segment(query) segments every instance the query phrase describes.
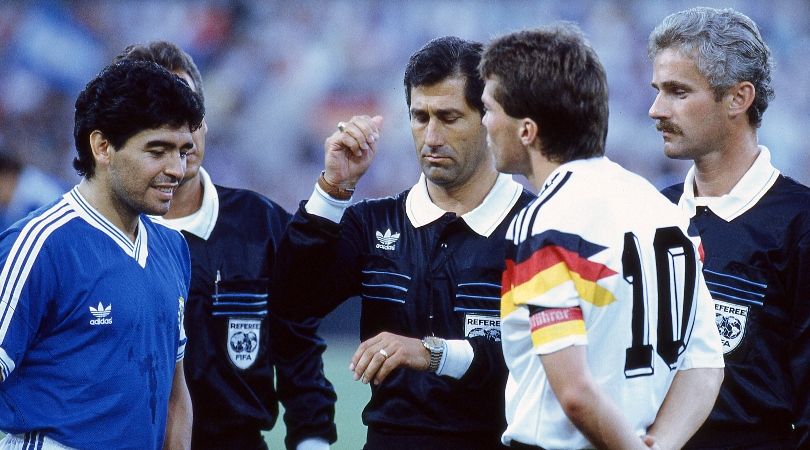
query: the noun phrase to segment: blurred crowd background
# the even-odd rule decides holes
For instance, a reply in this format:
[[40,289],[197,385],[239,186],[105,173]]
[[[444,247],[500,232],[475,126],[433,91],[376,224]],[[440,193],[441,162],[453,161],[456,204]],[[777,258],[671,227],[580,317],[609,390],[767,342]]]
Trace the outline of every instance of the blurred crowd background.
[[[73,102],[85,84],[128,44],[160,39],[176,42],[194,57],[203,75],[208,128],[205,166],[219,184],[249,188],[266,195],[292,211],[311,191],[322,166],[322,142],[335,128],[336,123],[357,114],[382,114],[385,119],[377,160],[358,188],[357,198],[394,194],[412,185],[419,175],[404,97],[403,73],[408,57],[430,39],[444,34],[482,41],[507,32],[560,20],[574,21],[586,32],[605,66],[610,87],[610,120],[607,154],[661,187],[681,180],[689,164],[669,161],[662,155],[662,141],[647,113],[656,92],[650,87],[651,70],[646,53],[647,36],[665,15],[693,6],[733,7],[755,19],[774,54],[776,99],[766,111],[759,139],[771,149],[777,168],[806,184],[810,181],[810,0],[672,0],[524,0],[520,1],[380,0],[217,0],[173,1],[142,0],[30,1],[0,0],[0,231],[12,217],[53,198],[79,181],[71,165],[73,155]],[[368,389],[352,381],[345,368],[357,344],[358,302],[348,302],[331,315],[322,328],[330,345],[325,368],[341,394],[337,413],[342,448],[359,448],[365,435],[357,412],[368,397]],[[269,439],[281,447],[284,426],[278,425]],[[11,173],[20,173],[16,187],[10,186]]]
[[313,0],[103,1],[2,1],[0,8],[0,166],[18,161],[30,174],[18,188],[32,198],[49,197],[79,181],[70,164],[74,154],[72,133],[74,100],[83,86],[128,44],[160,39],[176,42],[193,56],[202,71],[209,128],[205,166],[219,184],[250,188],[267,195],[289,210],[309,195],[322,165],[322,142],[334,129],[337,122],[357,114],[380,114],[386,117],[377,161],[358,188],[359,197],[390,195],[410,186],[419,176],[401,80],[408,56],[433,37],[450,34],[481,41],[506,32],[560,20],[574,21],[583,28],[606,66],[611,93],[608,156],[662,186],[681,179],[688,165],[666,160],[662,154],[662,141],[646,113],[654,96],[646,47],[648,33],[666,14],[697,5],[735,8],[755,19],[774,54],[776,98],[766,113],[759,140],[771,148],[777,167],[803,182],[810,181],[807,147],[810,112],[810,3],[806,0],[675,1],[631,0],[543,0],[525,1],[373,0],[317,1]]

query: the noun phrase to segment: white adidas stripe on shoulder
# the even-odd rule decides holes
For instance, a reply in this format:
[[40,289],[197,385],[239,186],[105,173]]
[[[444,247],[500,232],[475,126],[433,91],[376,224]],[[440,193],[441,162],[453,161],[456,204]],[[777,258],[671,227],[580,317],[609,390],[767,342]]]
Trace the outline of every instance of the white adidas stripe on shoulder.
[[[19,233],[3,265],[0,275],[0,346],[2,346],[23,287],[42,247],[50,235],[64,224],[78,216],[75,210],[66,200],[63,199],[37,217],[29,221]],[[14,367],[13,361],[5,361],[9,373]]]

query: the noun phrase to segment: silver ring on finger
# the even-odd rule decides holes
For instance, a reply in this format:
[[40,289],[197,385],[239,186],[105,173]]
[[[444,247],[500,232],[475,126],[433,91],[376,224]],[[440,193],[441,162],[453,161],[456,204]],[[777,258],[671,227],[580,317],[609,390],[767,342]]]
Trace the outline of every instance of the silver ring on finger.
[[342,122],[338,122],[337,127],[337,129],[341,132],[345,132],[346,130],[346,123],[341,121]]
[[386,360],[389,356],[389,355],[387,351],[383,348],[381,348],[378,353],[380,353]]

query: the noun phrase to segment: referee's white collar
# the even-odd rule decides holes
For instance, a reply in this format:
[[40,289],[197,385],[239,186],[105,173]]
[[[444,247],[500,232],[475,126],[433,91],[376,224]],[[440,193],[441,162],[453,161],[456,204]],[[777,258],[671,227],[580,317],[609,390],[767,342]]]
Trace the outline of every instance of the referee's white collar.
[[200,166],[199,171],[203,186],[203,196],[201,208],[195,212],[187,216],[173,219],[168,219],[158,216],[149,216],[153,221],[178,231],[186,231],[204,240],[209,238],[215,226],[218,217],[219,203],[218,195],[215,187],[208,173]]
[[695,173],[695,166],[691,167],[686,176],[683,193],[679,201],[679,206],[689,213],[690,217],[695,216],[697,206],[705,206],[724,220],[729,222],[752,208],[775,183],[780,173],[772,164],[770,152],[767,147],[759,145],[760,152],[753,164],[728,194],[717,197],[695,197],[694,181]]
[[[495,184],[481,203],[476,208],[461,216],[470,228],[481,236],[488,237],[506,217],[518,200],[523,190],[522,185],[514,181],[510,175],[504,174],[498,174]],[[426,177],[422,173],[419,180],[412,188],[406,197],[406,213],[413,226],[417,228],[427,225],[437,220],[448,212],[433,203],[428,193]]]

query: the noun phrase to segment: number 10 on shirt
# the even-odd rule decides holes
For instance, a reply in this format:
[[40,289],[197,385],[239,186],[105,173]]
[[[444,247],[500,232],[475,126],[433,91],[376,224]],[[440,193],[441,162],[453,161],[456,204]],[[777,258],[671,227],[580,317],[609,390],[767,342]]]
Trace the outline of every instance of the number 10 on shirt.
[[650,314],[648,277],[643,268],[639,241],[636,235],[630,232],[625,234],[622,261],[624,279],[633,287],[632,344],[626,351],[625,376],[629,378],[652,375],[654,371],[653,358],[655,352],[674,370],[679,357],[683,352],[694,324],[696,304],[695,300],[696,282],[698,277],[694,246],[688,237],[677,227],[657,228],[653,242],[658,302],[657,315],[657,342],[654,349],[650,342]]

